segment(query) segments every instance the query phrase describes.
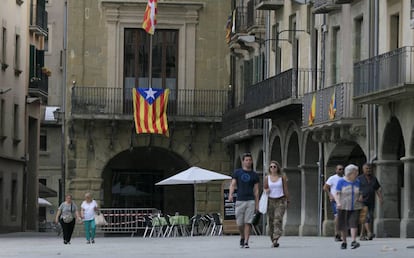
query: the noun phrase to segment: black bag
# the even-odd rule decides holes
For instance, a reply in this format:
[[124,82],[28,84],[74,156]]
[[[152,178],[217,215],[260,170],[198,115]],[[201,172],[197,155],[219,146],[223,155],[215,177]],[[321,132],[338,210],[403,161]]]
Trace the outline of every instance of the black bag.
[[262,214],[260,212],[256,211],[253,218],[252,223],[253,225],[257,225],[259,222]]

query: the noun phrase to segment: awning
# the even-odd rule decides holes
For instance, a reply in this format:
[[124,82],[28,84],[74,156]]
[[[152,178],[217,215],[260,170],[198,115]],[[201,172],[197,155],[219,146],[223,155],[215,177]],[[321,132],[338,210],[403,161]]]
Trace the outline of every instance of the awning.
[[54,190],[46,186],[41,183],[38,183],[39,191],[39,196],[40,198],[57,197],[57,192]]
[[50,202],[43,198],[38,198],[38,203],[39,207],[49,207],[53,205],[50,203]]

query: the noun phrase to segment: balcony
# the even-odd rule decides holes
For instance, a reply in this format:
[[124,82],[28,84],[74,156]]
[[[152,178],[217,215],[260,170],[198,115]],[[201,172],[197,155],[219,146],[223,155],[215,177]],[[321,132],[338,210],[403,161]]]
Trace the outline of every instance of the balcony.
[[283,7],[284,3],[284,0],[256,0],[256,9],[259,10],[276,10]]
[[353,0],[334,0],[334,3],[337,4],[348,4],[353,2]]
[[265,33],[265,19],[264,12],[255,9],[255,0],[250,0],[247,4],[247,28],[248,32],[253,34],[260,33]]
[[29,95],[34,97],[38,97],[42,99],[47,102],[48,94],[48,76],[44,74],[42,74],[37,77],[34,77],[30,78],[29,85]]
[[47,36],[48,34],[48,16],[47,12],[45,8],[45,0],[36,0],[36,4],[32,3],[30,9],[30,23],[29,30],[34,33],[40,35]]
[[[107,119],[132,120],[133,110],[132,89],[127,90],[120,88],[96,87],[79,87],[77,86],[72,89],[72,117],[76,119]],[[177,121],[212,122],[221,122],[222,117],[228,106],[228,90],[182,90],[171,90],[168,98],[167,113],[168,118]]]
[[256,136],[263,134],[263,119],[245,119],[246,111],[246,105],[241,105],[237,107],[228,111],[223,115],[222,130],[222,141],[226,143],[230,143],[240,141]]
[[313,9],[313,13],[318,14],[324,13],[328,13],[332,11],[337,10],[341,8],[340,5],[339,5],[335,3],[339,1],[331,0],[314,0]]
[[[360,128],[363,128],[365,123],[362,114],[362,110],[359,105],[353,102],[352,97],[352,83],[340,83],[335,85],[319,90],[305,94],[302,101],[302,128],[305,130],[326,129],[324,135],[328,135],[338,140],[347,138],[347,135],[354,135],[358,132],[360,133],[365,131]],[[311,119],[312,102],[314,101],[314,118]]]
[[300,107],[304,89],[315,88],[319,79],[321,78],[321,71],[317,71],[313,69],[296,68],[294,69],[290,69],[256,84],[247,87],[245,95],[246,111],[246,118],[270,118],[272,113],[282,109],[286,111],[291,108]]
[[354,100],[359,103],[364,104],[383,104],[392,101],[412,97],[414,96],[414,49],[413,45],[408,47],[403,47],[354,64]]

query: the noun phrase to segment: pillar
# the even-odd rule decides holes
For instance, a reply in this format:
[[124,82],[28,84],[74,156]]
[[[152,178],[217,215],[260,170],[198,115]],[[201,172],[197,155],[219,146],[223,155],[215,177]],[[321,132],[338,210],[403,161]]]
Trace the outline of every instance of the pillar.
[[405,157],[400,159],[404,164],[404,183],[402,191],[402,217],[400,225],[400,238],[414,238],[414,192],[412,188],[414,185],[414,157],[412,156],[410,157]]

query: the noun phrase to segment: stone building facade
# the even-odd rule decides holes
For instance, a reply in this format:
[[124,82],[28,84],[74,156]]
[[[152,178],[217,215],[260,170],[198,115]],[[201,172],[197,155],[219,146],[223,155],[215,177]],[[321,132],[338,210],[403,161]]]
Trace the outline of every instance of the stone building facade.
[[286,235],[333,235],[333,217],[325,195],[322,190],[323,183],[333,172],[336,165],[354,163],[361,167],[364,162],[374,162],[376,175],[381,182],[384,195],[384,202],[376,204],[374,230],[377,236],[412,237],[413,206],[412,187],[413,178],[411,174],[413,119],[409,117],[409,106],[413,103],[412,86],[412,30],[410,26],[412,3],[408,1],[335,1],[331,0],[296,1],[236,0],[232,3],[235,24],[229,45],[232,54],[231,61],[232,109],[225,114],[223,140],[234,148],[234,161],[243,151],[252,151],[257,171],[267,171],[268,160],[278,160],[289,178],[291,204],[286,214],[284,225]]

